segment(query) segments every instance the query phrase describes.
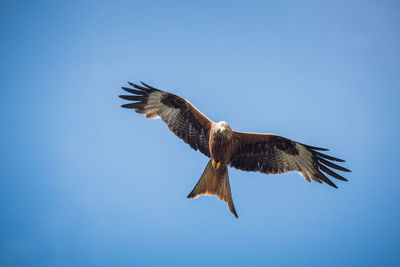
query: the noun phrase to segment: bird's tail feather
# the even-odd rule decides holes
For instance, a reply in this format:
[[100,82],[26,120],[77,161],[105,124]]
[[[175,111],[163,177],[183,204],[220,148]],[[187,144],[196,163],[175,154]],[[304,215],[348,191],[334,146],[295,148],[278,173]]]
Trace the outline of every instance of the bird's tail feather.
[[192,191],[187,198],[195,198],[201,195],[216,195],[221,200],[227,203],[229,209],[237,219],[238,217],[234,205],[231,194],[230,184],[229,179],[228,170],[226,165],[222,165],[217,169],[212,166],[212,160],[210,160],[207,165],[201,177],[196,185]]

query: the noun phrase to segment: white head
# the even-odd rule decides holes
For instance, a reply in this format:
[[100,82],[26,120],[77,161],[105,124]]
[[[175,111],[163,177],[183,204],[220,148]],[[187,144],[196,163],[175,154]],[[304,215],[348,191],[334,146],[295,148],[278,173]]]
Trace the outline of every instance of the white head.
[[229,137],[228,138],[232,135],[232,130],[227,122],[223,121],[219,121],[221,122],[216,123],[214,127],[214,130],[216,134],[220,134],[225,137]]

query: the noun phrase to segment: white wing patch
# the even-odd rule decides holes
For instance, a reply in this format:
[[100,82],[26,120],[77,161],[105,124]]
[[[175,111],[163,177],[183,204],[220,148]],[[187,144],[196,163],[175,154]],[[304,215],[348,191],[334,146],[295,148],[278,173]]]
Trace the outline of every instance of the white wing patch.
[[277,153],[275,154],[276,158],[276,163],[278,167],[279,173],[297,170],[307,181],[311,182],[311,177],[313,177],[313,165],[312,154],[307,148],[300,144],[296,142],[296,148],[300,154],[296,155],[293,155],[286,153],[279,152],[276,150]]
[[156,119],[160,119],[160,112],[171,111],[171,108],[165,107],[165,106],[161,101],[162,97],[166,94],[163,92],[157,91],[153,91],[149,96],[145,107],[144,108],[145,115],[147,118]]
[[312,154],[307,148],[302,145],[298,143],[296,143],[296,147],[299,152],[299,154],[293,157],[298,167],[299,172],[307,181],[311,182],[312,177],[314,177],[313,172],[314,166],[313,168],[313,163]]

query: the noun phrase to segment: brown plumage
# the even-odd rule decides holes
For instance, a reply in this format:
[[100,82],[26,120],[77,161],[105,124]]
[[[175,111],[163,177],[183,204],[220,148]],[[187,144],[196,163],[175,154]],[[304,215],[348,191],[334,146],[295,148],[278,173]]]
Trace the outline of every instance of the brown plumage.
[[121,87],[132,95],[120,95],[121,98],[135,102],[121,105],[125,108],[133,109],[149,118],[161,118],[171,131],[194,149],[198,150],[208,157],[211,158],[198,182],[187,198],[194,198],[200,195],[217,195],[220,200],[226,202],[231,212],[237,217],[231,194],[227,166],[246,171],[256,171],[267,174],[277,174],[292,171],[297,171],[308,181],[314,180],[319,183],[324,182],[333,187],[338,188],[325,174],[342,181],[348,181],[346,179],[329,168],[346,172],[351,171],[332,162],[343,162],[345,161],[319,152],[327,149],[305,145],[274,134],[261,134],[240,132],[232,130],[226,122],[214,123],[198,110],[188,101],[178,96],[152,87],[142,82],[142,86],[132,83],[128,84],[134,88]]

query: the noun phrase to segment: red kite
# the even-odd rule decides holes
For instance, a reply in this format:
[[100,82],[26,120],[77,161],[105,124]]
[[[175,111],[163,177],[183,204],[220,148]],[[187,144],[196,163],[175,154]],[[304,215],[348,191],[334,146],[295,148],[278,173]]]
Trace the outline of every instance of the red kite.
[[187,198],[195,198],[201,195],[217,195],[219,199],[227,203],[229,210],[238,218],[232,199],[227,166],[246,171],[256,171],[267,174],[277,174],[292,171],[297,171],[308,181],[314,180],[319,183],[324,182],[333,187],[338,188],[325,174],[346,182],[348,180],[327,167],[346,172],[350,172],[350,170],[335,164],[331,161],[343,162],[345,161],[319,152],[329,150],[327,149],[306,145],[274,134],[262,134],[241,132],[232,130],[226,121],[216,123],[210,120],[188,101],[176,95],[152,87],[142,82],[142,86],[128,82],[135,89],[123,87],[121,88],[132,95],[120,95],[121,98],[135,102],[122,105],[123,108],[133,109],[138,113],[142,113],[148,118],[161,118],[172,132],[195,150],[199,150],[210,159],[200,179]]

